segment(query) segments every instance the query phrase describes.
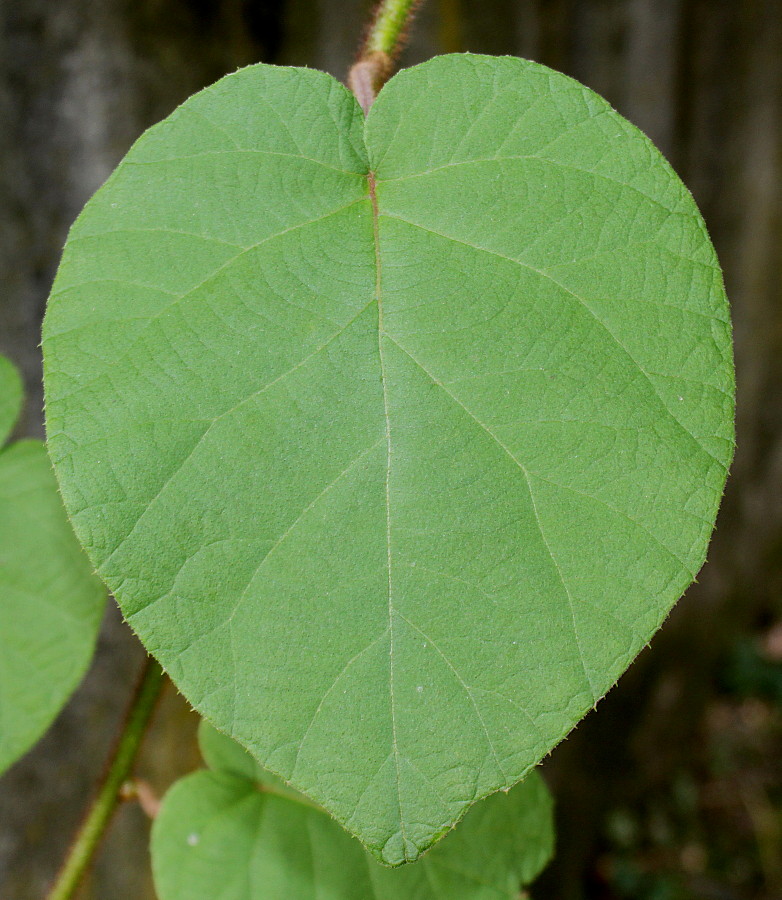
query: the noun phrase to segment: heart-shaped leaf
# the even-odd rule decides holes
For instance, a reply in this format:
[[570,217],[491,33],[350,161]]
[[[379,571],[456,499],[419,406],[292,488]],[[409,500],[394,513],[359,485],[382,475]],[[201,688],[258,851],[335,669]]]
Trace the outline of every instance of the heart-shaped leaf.
[[292,785],[326,808],[387,864],[413,860],[481,797],[520,780],[604,694],[649,639],[703,562],[732,450],[733,380],[728,309],[718,264],[692,197],[647,139],[587,88],[544,67],[520,59],[446,56],[396,75],[382,91],[365,122],[355,99],[331,77],[315,71],[255,65],[198,94],[142,137],[73,226],[45,324],[47,408],[52,457],[78,534],[140,636],[196,708]]
[[[29,749],[45,732],[83,676],[92,655],[105,599],[105,590],[75,538],[62,505],[53,472],[43,444],[35,440],[23,440],[0,450],[0,773]],[[22,405],[22,389],[19,375],[7,359],[0,357],[0,447],[9,436]]]
[[161,900],[274,900],[278,898],[351,900],[517,900],[520,887],[531,882],[550,858],[554,844],[551,801],[543,781],[535,770],[509,794],[500,793],[479,804],[447,838],[416,864],[393,870],[379,865],[322,811],[259,768],[240,747],[203,722],[199,734],[202,751],[212,771],[200,771],[181,779],[167,794],[153,829],[152,853],[156,887]]

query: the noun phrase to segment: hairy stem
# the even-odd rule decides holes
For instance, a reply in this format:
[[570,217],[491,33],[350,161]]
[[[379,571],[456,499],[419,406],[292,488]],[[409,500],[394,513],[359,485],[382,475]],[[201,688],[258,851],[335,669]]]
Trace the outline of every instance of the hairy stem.
[[418,0],[383,0],[377,10],[365,44],[365,55],[380,52],[394,58],[401,48],[406,30],[415,8],[418,4]]
[[93,802],[76,836],[63,866],[48,896],[48,900],[69,900],[73,895],[100,842],[120,798],[120,792],[134,762],[163,683],[164,674],[159,664],[150,656],[146,662],[121,732],[107,766],[106,773]]
[[358,60],[349,71],[348,83],[366,115],[379,90],[392,73],[394,61],[403,46],[408,27],[420,0],[382,0],[377,9]]

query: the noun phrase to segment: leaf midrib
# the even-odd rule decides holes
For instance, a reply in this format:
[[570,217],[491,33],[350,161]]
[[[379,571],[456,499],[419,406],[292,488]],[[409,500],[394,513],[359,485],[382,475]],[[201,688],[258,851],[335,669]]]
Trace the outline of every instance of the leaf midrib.
[[401,784],[400,761],[397,736],[394,678],[394,630],[393,625],[394,615],[392,583],[391,523],[390,500],[390,482],[392,450],[386,366],[383,345],[384,336],[382,290],[381,260],[379,240],[379,215],[375,175],[370,169],[367,174],[367,180],[372,212],[373,236],[375,264],[375,296],[378,314],[378,350],[383,398],[387,452],[385,486],[387,569],[388,626],[389,642],[389,685],[392,739],[392,749],[395,768],[397,803],[399,814],[399,827],[402,840],[404,859],[408,860],[407,847],[408,840],[405,833],[404,818],[401,805]]

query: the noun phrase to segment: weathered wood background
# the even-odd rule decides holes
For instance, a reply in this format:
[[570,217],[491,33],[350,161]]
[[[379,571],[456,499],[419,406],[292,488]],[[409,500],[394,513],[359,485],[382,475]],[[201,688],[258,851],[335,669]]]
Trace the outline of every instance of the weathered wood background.
[[[559,803],[559,852],[535,893],[550,900],[613,896],[594,874],[607,819],[620,806],[641,807],[667,792],[698,746],[719,669],[732,642],[779,617],[782,586],[782,135],[782,4],[773,0],[428,0],[419,17],[404,61],[417,62],[437,52],[465,49],[530,57],[572,74],[604,95],[660,145],[696,196],[717,245],[734,311],[739,393],[738,450],[709,562],[695,586],[621,683],[545,765]],[[42,434],[39,331],[44,305],[68,226],[140,132],[199,88],[239,66],[258,60],[321,67],[342,78],[357,46],[368,6],[359,0],[1,0],[0,5],[0,349],[22,366],[30,395],[20,433]],[[44,741],[0,781],[0,896],[5,900],[39,900],[55,870],[115,731],[141,658],[140,646],[115,611],[108,614],[91,674]],[[148,869],[146,822],[136,807],[128,803],[117,817],[82,897],[94,900],[143,900],[154,897]],[[171,691],[146,745],[140,771],[158,790],[199,761],[193,745],[194,718]],[[771,846],[757,893],[740,893],[708,875],[693,879],[688,896],[708,898],[781,897],[779,861]]]

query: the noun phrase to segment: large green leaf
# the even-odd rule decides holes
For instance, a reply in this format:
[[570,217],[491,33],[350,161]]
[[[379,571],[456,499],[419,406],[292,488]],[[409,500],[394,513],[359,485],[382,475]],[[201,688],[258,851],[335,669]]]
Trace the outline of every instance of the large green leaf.
[[500,793],[474,807],[455,831],[415,865],[392,869],[380,866],[324,812],[292,792],[258,766],[236,744],[204,724],[200,733],[202,752],[213,771],[201,771],[183,778],[168,793],[153,829],[152,852],[156,886],[161,900],[316,900],[517,900],[520,886],[531,882],[551,856],[553,841],[551,801],[541,777],[534,771],[508,795]]
[[365,122],[353,97],[331,77],[315,71],[254,65],[199,93],[141,138],[71,231],[47,315],[44,340],[49,436],[57,473],[78,534],[139,635],[196,708],[287,781],[322,805],[389,865],[414,859],[480,798],[519,780],[606,692],[654,632],[703,562],[732,451],[733,381],[728,307],[715,255],[691,196],[649,141],[592,92],[563,75],[519,59],[457,55],[401,72],[384,88]]
[[[23,440],[0,450],[0,773],[31,747],[50,725],[82,677],[91,658],[105,600],[105,590],[76,541],[62,505],[46,450],[39,440]],[[0,356],[0,445],[7,438],[19,413],[22,400],[21,380],[9,361]]]

